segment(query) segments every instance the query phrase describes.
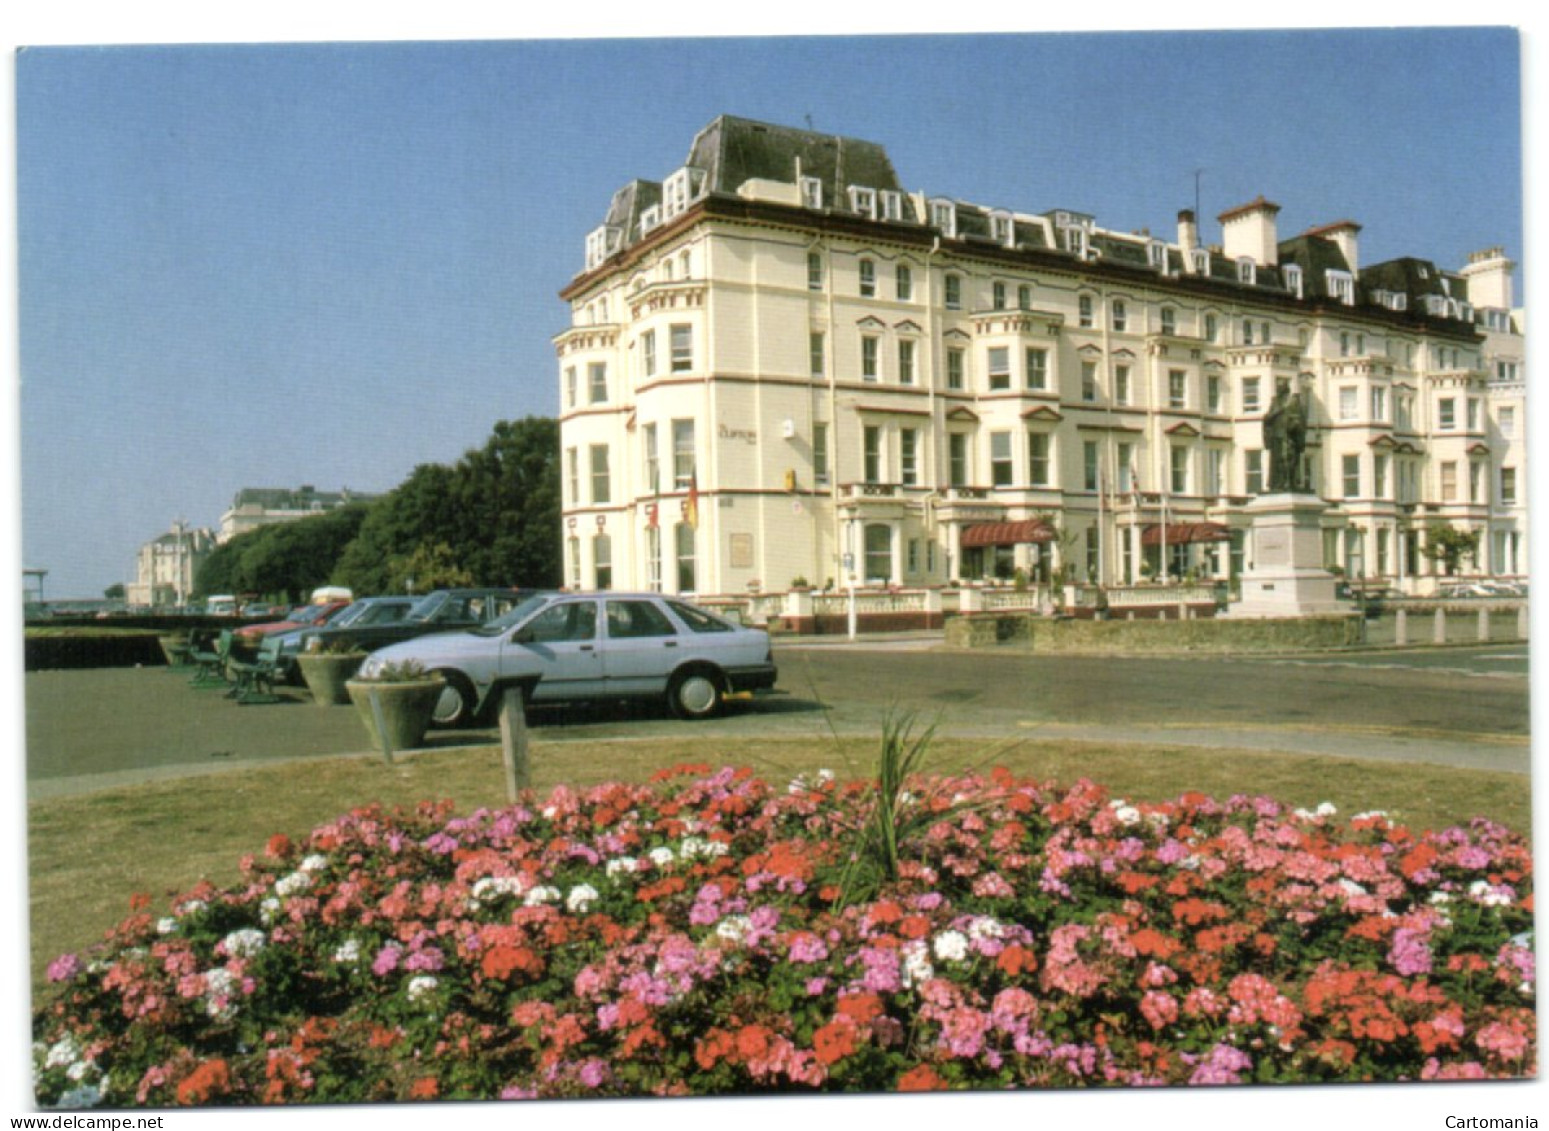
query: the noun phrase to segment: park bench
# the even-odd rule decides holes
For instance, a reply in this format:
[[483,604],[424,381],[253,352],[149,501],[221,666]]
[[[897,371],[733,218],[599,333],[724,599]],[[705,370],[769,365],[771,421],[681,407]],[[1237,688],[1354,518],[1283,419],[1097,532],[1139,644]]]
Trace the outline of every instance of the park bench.
[[262,704],[279,702],[282,698],[274,692],[274,685],[278,676],[282,644],[278,635],[271,635],[265,639],[256,656],[251,660],[232,658],[228,660],[228,668],[236,680],[228,695],[241,704]]
[[189,685],[199,690],[217,687],[227,687],[229,683],[226,673],[227,662],[230,656],[232,634],[228,629],[220,632],[212,648],[209,639],[190,638],[189,658],[197,669]]

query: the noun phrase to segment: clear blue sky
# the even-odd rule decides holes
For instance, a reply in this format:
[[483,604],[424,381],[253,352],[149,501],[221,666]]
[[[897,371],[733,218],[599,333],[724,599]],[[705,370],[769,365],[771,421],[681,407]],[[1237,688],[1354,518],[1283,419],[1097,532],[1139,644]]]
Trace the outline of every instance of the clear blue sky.
[[91,596],[132,577],[137,548],[179,518],[212,527],[240,487],[301,485],[385,492],[423,461],[448,462],[485,440],[495,420],[557,411],[557,382],[550,338],[567,323],[557,292],[581,267],[585,234],[600,222],[613,190],[631,178],[660,179],[682,163],[694,133],[723,112],[879,141],[908,187],[1034,212],[1062,206],[1095,213],[1101,225],[1173,234],[1177,210],[1192,206],[1198,167],[1207,239],[1219,238],[1214,215],[1261,193],[1281,204],[1281,235],[1346,216],[1361,222],[1363,262],[1409,254],[1460,267],[1468,252],[1497,243],[1522,258],[1519,42],[1508,29],[1437,30],[346,44],[326,46],[41,48],[16,59],[23,559],[47,571],[49,597]]

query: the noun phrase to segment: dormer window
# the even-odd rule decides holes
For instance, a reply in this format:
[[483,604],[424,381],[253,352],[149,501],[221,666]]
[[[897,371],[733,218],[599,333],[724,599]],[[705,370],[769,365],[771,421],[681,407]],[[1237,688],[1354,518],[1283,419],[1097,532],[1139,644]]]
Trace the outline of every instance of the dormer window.
[[1424,296],[1425,313],[1431,316],[1444,316],[1447,308],[1447,299],[1443,295],[1431,294]]
[[1251,258],[1241,257],[1236,262],[1237,279],[1240,284],[1247,285],[1254,285],[1256,281],[1256,264]]
[[1326,271],[1326,286],[1329,296],[1336,299],[1346,305],[1354,305],[1354,277],[1348,272],[1330,269]]
[[1206,249],[1195,248],[1190,253],[1191,268],[1195,274],[1206,275],[1210,274],[1210,252]]
[[596,269],[617,247],[619,234],[617,228],[602,226],[588,233],[586,245],[586,266],[588,270]]
[[1014,226],[1011,214],[1007,212],[998,211],[990,213],[989,217],[991,237],[996,243],[1006,247],[1014,247]]
[[849,189],[850,207],[851,211],[875,220],[877,213],[877,197],[876,190],[871,188],[851,185]]
[[805,176],[799,181],[804,206],[813,209],[823,209],[823,185],[820,178]]
[[882,219],[890,221],[898,221],[902,219],[902,195],[897,191],[887,190],[880,193],[880,197],[882,212]]
[[1153,240],[1147,243],[1147,258],[1150,266],[1166,274],[1168,267],[1167,249],[1165,243],[1160,240]]
[[956,238],[956,206],[949,200],[933,200],[930,204],[930,214],[932,226],[938,229],[942,235],[952,238]]
[[1070,227],[1063,230],[1066,250],[1083,260],[1088,256],[1088,234],[1085,228],[1079,227]]
[[703,175],[702,171],[686,166],[670,175],[663,184],[662,214],[664,219],[670,219],[686,210],[692,200],[696,197],[703,182]]
[[1283,274],[1286,290],[1298,298],[1303,298],[1303,275],[1302,268],[1298,265],[1290,264],[1283,267]]

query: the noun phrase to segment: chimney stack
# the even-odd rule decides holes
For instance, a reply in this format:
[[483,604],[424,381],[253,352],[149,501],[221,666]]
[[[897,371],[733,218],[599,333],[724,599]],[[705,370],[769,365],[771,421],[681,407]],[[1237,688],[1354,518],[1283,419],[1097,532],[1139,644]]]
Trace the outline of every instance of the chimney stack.
[[1178,243],[1183,254],[1184,268],[1185,272],[1192,272],[1192,253],[1198,246],[1198,233],[1195,214],[1192,210],[1181,210],[1178,214]]
[[1306,235],[1327,238],[1336,244],[1344,258],[1352,275],[1359,276],[1358,235],[1362,226],[1352,220],[1344,219],[1309,230]]
[[1507,258],[1502,247],[1493,247],[1470,254],[1468,264],[1458,273],[1467,281],[1469,302],[1476,307],[1509,310],[1513,308],[1514,293],[1512,276],[1516,264]]
[[1224,255],[1233,261],[1245,257],[1262,267],[1275,267],[1278,262],[1278,243],[1276,217],[1281,207],[1260,195],[1251,202],[1223,213],[1218,218],[1223,228]]

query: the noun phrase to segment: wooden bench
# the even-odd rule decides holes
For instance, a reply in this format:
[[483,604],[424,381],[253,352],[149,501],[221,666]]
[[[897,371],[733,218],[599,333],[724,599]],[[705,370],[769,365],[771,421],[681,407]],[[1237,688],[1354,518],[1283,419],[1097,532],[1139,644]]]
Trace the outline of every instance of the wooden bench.
[[228,694],[240,704],[264,704],[280,702],[282,698],[275,693],[274,686],[279,670],[282,642],[276,633],[265,638],[255,658],[250,661],[232,658],[228,662],[228,667],[235,679],[234,685]]
[[212,648],[208,639],[190,638],[189,660],[198,668],[189,685],[197,689],[224,688],[229,686],[226,670],[227,662],[230,656],[232,632],[225,630],[219,634]]

